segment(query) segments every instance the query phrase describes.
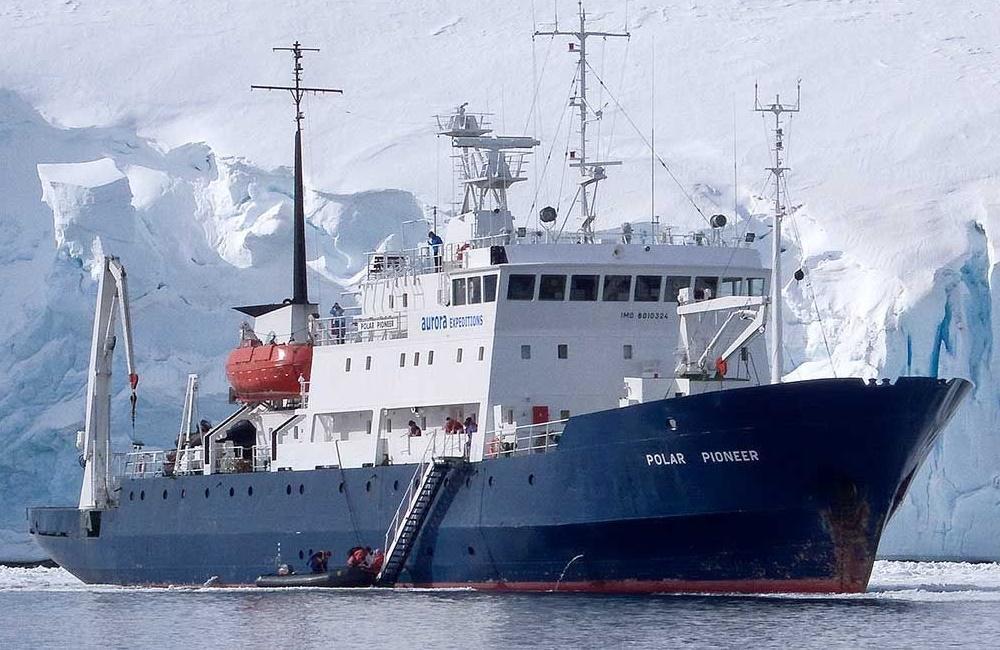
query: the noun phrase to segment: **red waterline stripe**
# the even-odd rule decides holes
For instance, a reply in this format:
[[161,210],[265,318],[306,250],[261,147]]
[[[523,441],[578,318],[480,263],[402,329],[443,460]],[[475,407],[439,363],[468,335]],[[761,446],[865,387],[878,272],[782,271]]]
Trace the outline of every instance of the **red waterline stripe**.
[[427,588],[462,588],[486,591],[533,592],[557,592],[623,594],[676,593],[739,593],[748,594],[803,593],[817,594],[828,593],[863,593],[867,586],[862,583],[846,584],[835,578],[820,579],[772,580],[711,580],[699,581],[679,580],[645,581],[628,580],[618,581],[568,581],[557,584],[551,581],[541,582],[444,582],[399,584],[398,587]]

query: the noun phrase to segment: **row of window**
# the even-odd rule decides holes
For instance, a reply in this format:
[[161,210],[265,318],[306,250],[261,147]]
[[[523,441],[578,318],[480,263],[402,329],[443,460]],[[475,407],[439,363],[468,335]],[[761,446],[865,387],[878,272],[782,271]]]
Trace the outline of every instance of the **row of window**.
[[[606,275],[576,274],[569,276],[561,274],[512,274],[509,278],[507,288],[507,299],[515,301],[565,301],[595,301],[600,300],[608,302],[677,302],[679,290],[692,286],[690,276],[628,275]],[[709,290],[712,297],[745,295],[759,296],[764,294],[764,278],[755,278],[698,276],[693,279],[695,292]]]
[[[568,359],[568,344],[558,344],[556,352],[557,359]],[[631,344],[623,344],[623,359],[628,360],[633,359],[633,348]],[[525,344],[521,346],[521,359],[527,360],[531,359],[531,345]]]
[[[421,352],[417,351],[412,353],[411,362],[411,366],[420,366],[422,361]],[[427,366],[433,365],[435,358],[435,354],[434,350],[429,350],[424,358]],[[407,363],[407,352],[400,352],[399,367],[405,367]],[[463,359],[464,348],[458,348],[456,352],[456,363],[461,363]],[[366,356],[365,361],[365,370],[369,372],[372,368],[372,356]],[[352,369],[352,358],[348,356],[345,360],[345,372],[350,372]],[[485,358],[485,346],[479,346],[478,353],[478,361],[483,361]]]

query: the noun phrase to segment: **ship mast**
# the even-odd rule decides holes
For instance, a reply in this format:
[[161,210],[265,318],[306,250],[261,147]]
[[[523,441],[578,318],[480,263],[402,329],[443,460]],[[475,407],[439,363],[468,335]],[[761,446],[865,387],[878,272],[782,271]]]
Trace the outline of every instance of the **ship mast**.
[[775,189],[772,240],[772,268],[770,288],[770,322],[768,326],[770,333],[770,362],[771,384],[781,383],[783,370],[782,337],[782,311],[781,256],[781,225],[786,211],[784,186],[784,173],[790,169],[784,166],[784,150],[782,120],[782,114],[799,112],[801,95],[800,83],[797,87],[797,98],[794,104],[783,104],[777,94],[772,104],[760,105],[757,86],[755,83],[755,102],[754,111],[762,113],[771,113],[774,117],[774,166],[765,168],[774,179]]
[[588,116],[591,112],[596,120],[601,118],[601,110],[591,111],[587,101],[587,38],[593,36],[606,38],[613,37],[631,37],[629,32],[608,32],[588,31],[586,27],[586,14],[582,0],[578,0],[579,28],[574,31],[560,30],[557,22],[552,31],[535,31],[533,37],[563,35],[575,37],[578,43],[570,43],[569,50],[578,52],[577,91],[570,101],[570,106],[578,108],[579,116],[580,147],[578,152],[571,152],[570,157],[575,160],[569,166],[580,168],[580,213],[583,220],[581,229],[586,239],[591,239],[593,234],[592,224],[596,217],[595,208],[597,184],[606,177],[605,166],[620,165],[622,161],[590,161],[587,157],[587,130]]
[[308,304],[306,267],[304,201],[301,143],[303,113],[301,109],[301,103],[306,93],[320,94],[325,93],[342,93],[342,90],[329,88],[307,87],[302,85],[302,64],[303,52],[318,52],[319,48],[305,48],[297,41],[290,47],[274,47],[273,51],[290,51],[293,57],[293,86],[251,85],[251,89],[270,90],[284,90],[290,92],[295,106],[295,120],[296,124],[294,158],[294,209],[293,282],[293,293],[292,304]]

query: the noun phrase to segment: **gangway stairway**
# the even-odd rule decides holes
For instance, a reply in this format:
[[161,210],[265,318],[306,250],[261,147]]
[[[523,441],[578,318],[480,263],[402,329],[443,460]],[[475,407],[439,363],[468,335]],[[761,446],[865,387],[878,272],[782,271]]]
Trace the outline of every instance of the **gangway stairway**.
[[385,538],[385,562],[375,581],[376,586],[393,586],[402,570],[423,525],[427,520],[435,499],[449,471],[455,463],[462,462],[463,456],[434,456],[435,441],[431,440],[424,460],[419,464],[415,473],[387,530]]

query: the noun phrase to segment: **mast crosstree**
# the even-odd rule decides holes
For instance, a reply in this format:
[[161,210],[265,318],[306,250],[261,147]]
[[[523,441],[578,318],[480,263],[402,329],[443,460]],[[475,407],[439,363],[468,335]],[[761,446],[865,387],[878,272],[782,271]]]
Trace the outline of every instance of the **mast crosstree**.
[[281,90],[290,92],[295,106],[295,120],[296,124],[294,162],[294,216],[293,293],[292,304],[308,304],[305,250],[304,201],[301,145],[302,121],[305,117],[301,109],[301,103],[306,94],[344,93],[341,89],[302,86],[302,67],[303,52],[319,52],[319,48],[306,48],[297,41],[290,47],[274,47],[272,51],[287,51],[293,54],[293,86],[260,85],[251,85],[251,90]]
[[797,87],[797,95],[795,104],[784,104],[777,93],[773,103],[762,105],[759,99],[758,88],[755,83],[755,112],[770,113],[774,115],[774,166],[765,168],[774,177],[775,191],[772,242],[772,268],[770,292],[771,309],[770,314],[770,371],[772,384],[781,383],[783,369],[782,328],[781,242],[781,227],[786,209],[783,193],[784,173],[790,169],[784,166],[784,131],[782,125],[782,115],[786,113],[796,113],[800,111],[801,83]]
[[620,165],[622,161],[611,161],[587,160],[587,125],[591,114],[596,120],[601,118],[601,110],[591,110],[587,100],[587,38],[592,37],[610,38],[615,37],[630,38],[630,32],[616,32],[588,31],[586,25],[586,14],[582,0],[578,1],[579,28],[575,30],[560,30],[557,23],[552,31],[534,31],[534,37],[562,35],[575,37],[577,42],[569,44],[570,52],[578,51],[577,93],[570,99],[570,106],[578,108],[580,140],[579,151],[569,153],[572,161],[569,166],[580,168],[580,213],[583,220],[581,228],[585,238],[589,240],[593,235],[593,223],[596,218],[595,209],[597,186],[600,181],[606,178],[605,167],[615,165]]

